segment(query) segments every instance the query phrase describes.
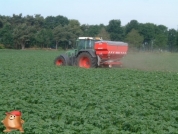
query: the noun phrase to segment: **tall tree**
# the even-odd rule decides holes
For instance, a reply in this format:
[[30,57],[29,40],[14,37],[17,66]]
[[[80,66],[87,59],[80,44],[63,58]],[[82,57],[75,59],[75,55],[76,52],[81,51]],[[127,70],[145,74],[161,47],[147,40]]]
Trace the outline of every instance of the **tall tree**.
[[29,43],[31,37],[34,35],[35,29],[33,26],[29,26],[25,23],[21,24],[18,25],[14,28],[13,33],[14,42],[22,46],[20,47],[23,49],[25,49],[25,45],[28,43]]
[[168,43],[169,49],[170,51],[174,51],[176,48],[176,30],[172,29],[171,28],[168,32]]
[[79,37],[82,33],[82,32],[79,21],[77,20],[71,19],[73,20],[69,20],[68,28],[70,33],[71,34],[67,34],[71,36],[67,38],[69,40],[67,41],[71,41],[72,44],[74,44],[78,36]]
[[109,23],[108,27],[107,25],[107,30],[110,34],[110,39],[113,40],[117,41],[122,40],[123,40],[123,35],[124,37],[123,32],[123,28],[121,26],[121,21],[119,20],[110,20]]
[[153,44],[154,42],[153,46],[154,44],[154,48],[165,49],[166,49],[168,40],[167,36],[163,34],[157,34],[155,37]]
[[166,49],[168,41],[168,28],[166,26],[162,25],[157,25],[159,26],[155,26],[155,32],[154,43],[153,41],[154,48],[157,48]]
[[68,18],[60,15],[59,15],[55,17],[53,16],[47,16],[45,19],[45,23],[44,21],[45,25],[45,28],[48,28],[53,29],[59,25],[64,26],[64,25],[68,25],[69,21]]
[[28,15],[24,17],[24,20],[27,25],[31,26],[35,25],[35,19],[32,15]]
[[100,31],[98,35],[96,36],[101,37],[102,37],[103,40],[110,40],[110,34],[106,31],[107,30],[103,27]]
[[177,50],[175,51],[178,51],[178,31],[177,29],[176,38],[176,46]]
[[0,29],[0,43],[4,45],[6,48],[13,48],[13,38],[12,31],[13,31],[12,27],[10,23],[6,23],[3,27],[3,28]]
[[141,36],[137,30],[133,29],[127,34],[127,35],[125,39],[125,41],[129,43],[129,47],[132,47],[141,48],[142,44],[144,39],[143,36]]
[[87,32],[89,28],[89,25],[87,24],[82,24],[80,27],[82,31],[82,35],[85,36],[87,36]]
[[100,30],[100,26],[98,25],[91,25],[89,28],[88,32],[88,36],[93,36],[93,37],[97,35],[98,34]]
[[40,29],[44,28],[44,24],[45,20],[44,20],[43,16],[39,15],[41,14],[36,14],[34,19],[35,21],[35,25],[36,29],[40,30]]
[[1,19],[0,20],[0,30],[3,26],[3,23]]
[[48,47],[49,45],[49,39],[50,37],[48,35],[48,31],[45,29],[41,29],[43,30],[37,31],[36,35],[35,33],[35,38],[37,42],[38,43],[39,43],[41,48],[44,48],[45,46]]
[[139,24],[137,20],[131,20],[127,25],[126,23],[125,29],[127,35],[132,29],[138,30],[139,26]]
[[68,30],[68,26],[67,25],[63,26],[59,25],[53,29],[53,34],[56,44],[56,49],[58,49],[59,42],[64,42],[69,40],[66,38],[70,37],[70,34]]
[[24,23],[24,19],[22,15],[22,13],[21,13],[18,15],[13,14],[11,21],[12,26],[16,27],[14,26]]
[[143,42],[144,48],[148,50],[152,48],[152,46],[155,36],[155,25],[151,23],[147,23],[143,24],[140,24],[139,27],[139,33],[144,37],[144,41]]
[[70,20],[68,25],[67,25],[64,26],[60,25],[54,28],[53,32],[54,38],[56,42],[56,50],[57,48],[59,44],[59,43],[63,44],[62,47],[67,49],[68,47],[69,42],[75,43],[76,38],[81,35],[82,31],[80,27],[80,23],[76,20]]

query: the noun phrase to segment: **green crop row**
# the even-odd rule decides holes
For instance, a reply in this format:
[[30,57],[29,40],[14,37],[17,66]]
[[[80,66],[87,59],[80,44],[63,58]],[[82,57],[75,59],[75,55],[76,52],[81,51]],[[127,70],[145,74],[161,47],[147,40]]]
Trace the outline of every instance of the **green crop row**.
[[[178,73],[152,71],[143,71],[119,68],[106,69],[102,68],[92,69],[84,69],[76,67],[56,67],[53,63],[54,58],[58,55],[58,51],[30,51],[26,50],[22,51],[18,50],[0,50],[0,120],[5,119],[5,112],[17,109],[22,111],[22,118],[25,122],[23,127],[26,134],[47,134],[51,133],[60,134],[141,134],[178,134]],[[2,123],[0,126],[0,133],[2,133],[5,128]],[[11,133],[19,133],[15,131]]]

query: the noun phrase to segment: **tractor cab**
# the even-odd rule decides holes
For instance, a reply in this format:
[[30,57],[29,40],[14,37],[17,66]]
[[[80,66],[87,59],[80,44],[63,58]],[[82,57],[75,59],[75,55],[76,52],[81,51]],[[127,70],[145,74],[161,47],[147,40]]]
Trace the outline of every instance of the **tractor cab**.
[[76,41],[76,48],[74,49],[77,49],[79,51],[83,49],[83,50],[90,49],[94,49],[94,46],[95,42],[103,40],[101,38],[97,37],[79,37]]

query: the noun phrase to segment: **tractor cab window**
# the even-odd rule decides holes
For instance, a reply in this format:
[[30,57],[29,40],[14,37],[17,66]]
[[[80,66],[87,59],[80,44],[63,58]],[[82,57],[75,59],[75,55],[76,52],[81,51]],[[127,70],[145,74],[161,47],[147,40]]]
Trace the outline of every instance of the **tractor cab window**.
[[84,40],[79,40],[78,43],[78,47],[79,51],[81,49],[92,49],[93,47],[93,40],[92,40],[82,39]]
[[80,49],[84,49],[84,46],[85,40],[79,40],[78,43],[78,47],[79,51]]
[[85,44],[86,48],[87,49],[91,49],[92,47],[92,42],[91,41],[93,40],[86,40]]
[[93,49],[94,47],[94,45],[97,40],[87,40],[86,47],[86,49]]
[[79,50],[84,49],[93,49],[94,47],[95,42],[99,40],[84,39],[80,39],[82,40],[78,40],[77,46]]

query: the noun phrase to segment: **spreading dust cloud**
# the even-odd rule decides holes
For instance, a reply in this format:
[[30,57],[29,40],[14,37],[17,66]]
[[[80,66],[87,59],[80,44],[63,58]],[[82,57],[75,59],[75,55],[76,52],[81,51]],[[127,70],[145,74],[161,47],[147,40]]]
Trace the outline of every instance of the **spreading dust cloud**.
[[123,65],[123,68],[134,69],[142,70],[155,71],[172,71],[177,72],[178,70],[178,64],[176,60],[176,58],[178,55],[178,54],[174,53],[164,52],[160,53],[160,52],[155,53],[153,52],[130,52],[121,60]]

